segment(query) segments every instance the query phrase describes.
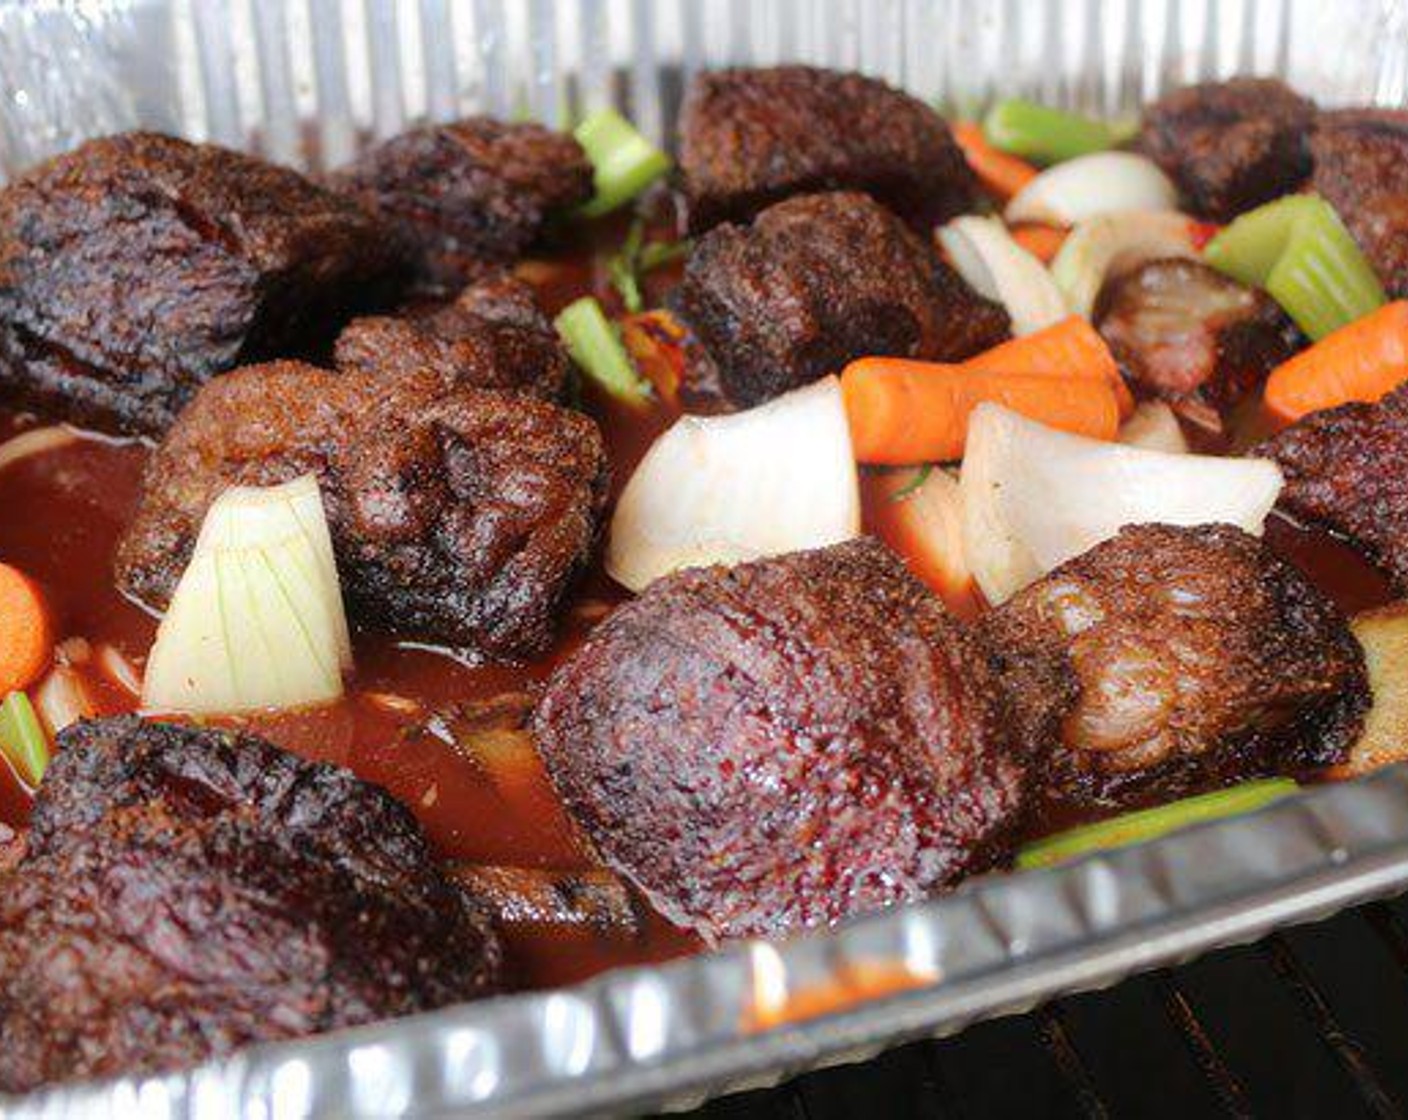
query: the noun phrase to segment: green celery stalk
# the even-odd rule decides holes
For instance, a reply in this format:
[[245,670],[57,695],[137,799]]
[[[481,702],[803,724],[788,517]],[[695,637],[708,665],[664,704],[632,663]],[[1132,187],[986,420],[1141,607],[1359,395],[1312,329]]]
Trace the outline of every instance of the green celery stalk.
[[19,690],[10,693],[0,705],[0,751],[22,781],[32,789],[40,785],[50,757],[49,743],[45,732],[27,695]]
[[983,133],[988,142],[1000,150],[1040,163],[1049,164],[1108,149],[1114,145],[1115,135],[1111,127],[1103,122],[1020,99],[1007,99],[994,104],[983,119]]
[[583,297],[564,308],[556,318],[555,325],[572,358],[588,377],[611,395],[631,405],[642,404],[652,396],[650,383],[639,375],[614,326],[605,314],[599,302],[594,297]]
[[1264,287],[1277,262],[1284,253],[1297,223],[1315,208],[1316,197],[1311,195],[1289,195],[1242,214],[1215,235],[1204,248],[1204,259],[1209,265],[1240,283],[1249,286]]
[[599,217],[629,202],[670,169],[671,161],[667,155],[648,141],[632,124],[614,110],[604,109],[592,114],[575,129],[574,136],[585,151],[594,169],[594,197],[579,211],[585,217]]
[[1193,824],[1249,812],[1295,792],[1299,788],[1293,780],[1278,778],[1251,782],[1124,815],[1057,834],[1023,847],[1017,855],[1017,867],[1027,869],[1051,866],[1094,851],[1122,847],[1156,838]]

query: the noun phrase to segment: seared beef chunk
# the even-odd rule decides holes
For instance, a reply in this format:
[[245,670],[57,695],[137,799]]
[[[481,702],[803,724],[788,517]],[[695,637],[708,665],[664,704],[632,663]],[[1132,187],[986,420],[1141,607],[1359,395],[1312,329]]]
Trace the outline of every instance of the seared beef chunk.
[[1107,285],[1096,313],[1099,330],[1116,355],[1127,376],[1150,395],[1170,402],[1182,415],[1201,426],[1216,430],[1222,428],[1222,414],[1258,389],[1271,369],[1295,352],[1299,333],[1278,306],[1263,292],[1241,286],[1202,263],[1185,260],[1157,260],[1145,264]]
[[1398,590],[1408,594],[1408,388],[1405,384],[1376,404],[1352,403],[1309,415],[1262,445],[1256,452],[1278,462],[1287,480],[1279,504],[1298,519],[1319,524],[1349,539],[1390,576]]
[[801,66],[785,66],[768,69],[733,69],[702,73],[693,80],[680,115],[680,161],[692,229],[703,230],[723,220],[742,220],[788,195],[820,190],[853,189],[870,192],[926,235],[933,226],[972,208],[978,186],[945,121],[926,104],[869,77]]
[[1004,309],[974,293],[933,251],[884,208],[859,192],[800,196],[768,208],[747,228],[726,224],[703,236],[689,257],[677,297],[678,309],[693,333],[687,375],[690,383],[717,384],[732,403],[745,408],[842,369],[849,360],[866,355],[897,355],[946,360],[963,359],[1007,337],[1008,320]]
[[1408,296],[1408,110],[1349,110],[1323,114],[1311,142],[1315,165],[1312,187],[1332,204],[1348,226],[1389,293],[1395,297]]
[[340,335],[334,355],[340,369],[382,376],[399,376],[422,369],[437,371],[449,385],[528,392],[552,400],[561,395],[570,362],[551,323],[538,307],[530,288],[515,279],[502,277],[483,281],[465,290],[455,302],[428,313],[394,317],[380,316],[355,319]]
[[447,124],[429,126],[406,132],[369,149],[351,165],[329,177],[329,184],[395,225],[403,241],[418,262],[421,280],[431,288],[454,289],[516,259],[537,239],[547,218],[590,199],[594,173],[580,145],[571,137],[531,123],[506,123],[486,117],[474,117]]
[[1007,858],[1024,798],[1024,762],[1017,738],[1010,737],[986,652],[878,541],[864,540],[739,566],[685,571],[663,578],[613,613],[550,681],[533,719],[538,745],[555,785],[608,864],[636,883],[666,916],[710,939],[782,933],[933,893]]
[[395,265],[386,228],[349,203],[288,170],[237,153],[144,132],[92,141],[39,167],[0,193],[0,387],[9,397],[62,418],[110,429],[148,434],[162,432],[203,382],[241,363],[325,345],[347,315],[374,299]]
[[318,475],[329,515],[342,584],[352,617],[367,628],[443,643],[495,660],[513,660],[542,650],[551,638],[555,607],[591,554],[606,493],[608,467],[600,434],[589,418],[533,398],[450,386],[431,368],[383,378],[377,371],[336,373],[293,363],[276,363],[239,370],[205,387],[149,462],[138,512],[118,550],[118,580],[124,589],[150,604],[165,605],[190,554],[205,511],[222,490],[233,484],[272,485],[311,471]]
[[1275,79],[1238,78],[1190,86],[1165,96],[1145,110],[1139,144],[1175,181],[1193,212],[1216,221],[1226,221],[1240,213],[1296,189],[1311,172],[1311,159],[1308,141],[1316,113],[1314,104]]
[[251,735],[150,724],[129,717],[81,724],[65,732],[37,800],[28,853],[0,890],[0,1091],[23,1092],[54,1081],[174,1068],[260,1041],[284,1039],[426,1010],[488,994],[500,986],[500,948],[491,929],[463,893],[440,874],[414,818],[388,795],[339,768],[302,761]]
[[1230,525],[1187,528],[1148,525],[1125,528],[1117,537],[1066,563],[985,617],[983,624],[1018,706],[1044,714],[1053,706],[1049,681],[1054,660],[1078,686],[1078,700],[1065,711],[1059,734],[1045,744],[1052,795],[1072,802],[1117,806],[1150,799],[1165,800],[1263,773],[1290,773],[1341,761],[1359,731],[1368,696],[1362,653],[1338,610],[1296,571],[1254,538]]

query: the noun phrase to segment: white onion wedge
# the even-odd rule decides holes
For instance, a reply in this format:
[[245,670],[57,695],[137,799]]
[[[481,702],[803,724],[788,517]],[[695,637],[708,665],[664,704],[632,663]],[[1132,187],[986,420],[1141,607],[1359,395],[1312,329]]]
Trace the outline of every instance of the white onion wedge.
[[1124,525],[1143,523],[1182,525],[1230,523],[1258,535],[1284,483],[1279,468],[1269,461],[1165,453],[1078,437],[1047,428],[999,406],[985,402],[972,413],[962,475],[965,554],[981,590],[992,604],[998,603],[1067,560],[1116,535]]
[[1188,454],[1191,448],[1175,413],[1167,403],[1162,401],[1146,401],[1139,404],[1132,415],[1122,426],[1119,433],[1119,442],[1124,445],[1173,454]]
[[781,553],[836,543],[856,536],[861,528],[858,481],[839,380],[833,375],[753,409],[730,415],[682,418],[655,442],[622,492],[612,523],[606,559],[607,573],[629,589],[639,591],[655,579],[681,567],[735,563]]
[[1082,222],[1066,238],[1051,265],[1051,275],[1065,296],[1068,308],[1073,313],[1089,318],[1101,289],[1107,281],[1132,270],[1148,260],[1164,258],[1198,259],[1198,251],[1193,239],[1193,222],[1186,215],[1172,211],[1110,213]]
[[1167,211],[1177,206],[1177,190],[1171,180],[1147,157],[1128,152],[1107,151],[1086,155],[1060,163],[1041,172],[1027,183],[1009,202],[1004,213],[1007,223],[1034,222],[1059,226],[1070,226],[1101,214],[1130,211]]
[[57,666],[48,673],[34,692],[33,699],[34,708],[51,738],[81,719],[96,715],[96,709],[79,672],[64,666]]
[[1010,316],[1014,335],[1025,335],[1057,323],[1068,314],[1063,296],[1043,264],[1014,240],[1002,222],[994,218],[963,215],[937,230],[937,236],[955,268],[967,283],[985,297],[1002,303]]
[[60,449],[78,441],[79,437],[75,431],[65,426],[55,425],[28,430],[0,444],[0,471],[32,456]]

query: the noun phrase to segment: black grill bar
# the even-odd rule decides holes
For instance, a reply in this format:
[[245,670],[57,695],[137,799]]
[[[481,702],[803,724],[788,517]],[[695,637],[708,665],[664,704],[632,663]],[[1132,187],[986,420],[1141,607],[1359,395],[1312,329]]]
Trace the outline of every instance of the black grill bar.
[[1236,1118],[1250,1118],[1255,1116],[1242,1085],[1224,1060],[1198,1018],[1191,1004],[1171,973],[1166,970],[1157,970],[1150,978],[1161,998],[1166,1012],[1179,1031],[1193,1059],[1225,1113]]
[[1061,1002],[1057,1001],[1036,1012],[1038,1029],[1042,1042],[1071,1092],[1081,1112],[1091,1120],[1107,1120],[1110,1113],[1089,1070],[1072,1041]]

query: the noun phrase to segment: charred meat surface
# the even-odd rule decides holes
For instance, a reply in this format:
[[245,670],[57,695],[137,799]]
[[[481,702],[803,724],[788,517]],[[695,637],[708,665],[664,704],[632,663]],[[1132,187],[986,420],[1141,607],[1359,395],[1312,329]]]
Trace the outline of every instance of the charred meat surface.
[[1401,386],[1377,403],[1351,403],[1309,415],[1260,446],[1256,453],[1276,460],[1287,480],[1279,502],[1293,517],[1325,527],[1349,540],[1389,575],[1399,591],[1408,594],[1408,386]]
[[1354,236],[1391,297],[1408,297],[1408,112],[1400,110],[1347,110],[1322,114],[1311,142],[1315,165],[1312,187],[1333,205]]
[[978,295],[890,212],[863,193],[843,192],[800,196],[767,208],[749,227],[722,224],[701,238],[688,259],[676,306],[692,333],[686,376],[691,383],[717,384],[724,397],[737,406],[749,407],[829,374],[838,373],[852,359],[870,354],[950,360],[963,359],[1006,338],[1010,321],[1002,307]]
[[514,278],[502,277],[479,282],[464,291],[455,302],[424,314],[357,318],[344,329],[337,341],[334,360],[339,368],[375,376],[400,376],[422,370],[434,370],[450,385],[525,392],[551,400],[561,396],[570,362],[553,325],[540,310],[529,287]]
[[1139,146],[1174,179],[1193,213],[1217,221],[1227,221],[1242,212],[1296,189],[1311,173],[1310,137],[1316,114],[1315,105],[1276,79],[1236,78],[1190,86],[1166,95],[1145,110]]
[[587,201],[592,194],[593,170],[576,139],[531,123],[508,123],[485,117],[473,117],[447,124],[429,126],[406,132],[369,149],[348,167],[329,176],[329,184],[395,226],[405,247],[418,263],[420,279],[431,289],[453,290],[520,257],[538,237],[549,217]]
[[1127,377],[1149,395],[1168,401],[1187,419],[1207,429],[1222,430],[1224,414],[1260,387],[1272,369],[1296,352],[1299,335],[1291,321],[1264,292],[1244,287],[1198,261],[1154,260],[1112,281],[1102,292],[1096,317],[1099,331],[1111,347]]
[[346,317],[376,301],[398,267],[385,226],[353,205],[295,173],[243,154],[153,134],[131,133],[95,140],[41,165],[0,193],[0,389],[35,409],[86,425],[140,434],[160,434],[204,382],[244,362],[303,354],[328,342]]
[[611,615],[552,677],[533,717],[538,746],[559,793],[609,865],[634,882],[668,918],[711,939],[774,934],[834,922],[848,915],[933,894],[1008,857],[1025,796],[1024,759],[1009,734],[986,650],[878,542],[868,539],[743,565],[691,570],[667,576]]
[[56,1081],[176,1068],[258,1041],[285,1039],[412,1013],[490,994],[500,986],[501,952],[495,935],[468,896],[441,875],[413,816],[384,792],[339,768],[302,761],[251,735],[146,723],[131,717],[80,724],[65,732],[36,802],[28,852],[0,890],[0,1091],[23,1092]]
[[679,121],[681,168],[692,229],[703,230],[723,220],[742,220],[787,196],[820,190],[853,189],[871,193],[925,234],[934,226],[974,207],[978,185],[943,118],[921,101],[863,75],[798,66],[765,69],[728,69],[698,74],[687,92]]
[[1049,686],[1052,663],[1060,663],[1077,686],[1077,701],[1066,709],[1058,735],[1047,745],[1048,787],[1056,798],[1079,804],[1113,806],[1174,798],[1257,775],[1293,773],[1340,762],[1357,734],[1369,701],[1362,652],[1337,608],[1261,542],[1232,526],[1176,527],[1136,525],[1055,570],[985,617],[983,624],[1017,707],[1045,713],[1052,705]]
[[441,374],[431,368],[385,377],[374,371],[337,373],[288,362],[246,367],[207,386],[182,416],[148,464],[139,509],[118,550],[119,586],[153,606],[169,602],[210,503],[230,485],[273,485],[313,471],[322,485],[344,593],[352,617],[367,629],[446,644],[495,662],[516,660],[545,649],[552,636],[557,605],[591,555],[607,490],[608,466],[600,433],[590,418],[530,397],[446,385]]

